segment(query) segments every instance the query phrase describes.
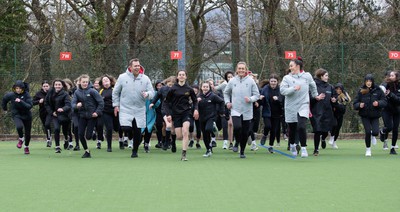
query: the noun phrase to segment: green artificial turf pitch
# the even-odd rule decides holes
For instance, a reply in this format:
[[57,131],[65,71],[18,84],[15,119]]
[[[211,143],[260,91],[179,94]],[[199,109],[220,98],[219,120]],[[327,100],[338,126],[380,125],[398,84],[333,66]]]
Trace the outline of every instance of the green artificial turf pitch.
[[[45,148],[45,142],[32,142],[30,146],[31,155],[23,155],[23,149],[16,149],[16,142],[0,142],[0,211],[178,211],[362,211],[397,211],[399,207],[400,194],[398,186],[400,173],[400,156],[390,155],[388,150],[384,151],[380,142],[372,150],[372,157],[366,158],[364,141],[357,140],[338,141],[339,150],[328,148],[320,151],[320,157],[312,156],[313,144],[309,139],[309,157],[292,159],[276,153],[270,155],[264,148],[252,153],[248,145],[246,152],[247,159],[240,159],[238,154],[228,150],[222,150],[220,140],[211,158],[203,158],[204,150],[191,149],[187,153],[189,161],[185,162],[180,161],[180,141],[177,153],[155,149],[153,140],[150,153],[144,153],[142,145],[139,151],[139,158],[130,158],[131,149],[119,150],[117,142],[113,142],[113,152],[108,153],[104,147],[100,150],[95,149],[95,142],[89,141],[92,158],[82,159],[83,150],[78,152],[63,150],[61,154],[55,154],[53,148]],[[286,152],[285,144],[278,149]]]

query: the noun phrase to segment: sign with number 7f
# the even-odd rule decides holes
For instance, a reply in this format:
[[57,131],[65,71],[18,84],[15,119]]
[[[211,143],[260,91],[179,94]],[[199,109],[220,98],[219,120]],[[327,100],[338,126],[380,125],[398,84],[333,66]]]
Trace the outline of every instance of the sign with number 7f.
[[171,51],[170,54],[170,59],[173,60],[178,60],[182,59],[182,51]]

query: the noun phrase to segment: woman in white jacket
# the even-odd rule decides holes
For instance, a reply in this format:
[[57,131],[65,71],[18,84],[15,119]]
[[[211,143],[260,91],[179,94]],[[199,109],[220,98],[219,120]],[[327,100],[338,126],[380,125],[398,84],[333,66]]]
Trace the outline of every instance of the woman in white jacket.
[[289,127],[289,136],[290,150],[293,156],[297,156],[296,144],[295,143],[296,133],[298,133],[298,137],[301,145],[301,157],[308,157],[306,146],[307,135],[306,128],[306,122],[310,115],[310,98],[309,94],[311,93],[312,98],[316,98],[318,100],[324,99],[325,95],[323,94],[318,95],[316,84],[311,74],[303,70],[303,61],[300,57],[289,62],[290,73],[285,76],[284,77],[280,86],[280,93],[285,96],[285,102],[284,106],[285,114],[285,120]]
[[253,102],[256,102],[260,97],[259,90],[253,78],[247,75],[248,70],[247,66],[245,62],[239,62],[236,67],[236,76],[229,81],[224,91],[224,100],[228,110],[230,108],[234,129],[234,135],[237,142],[240,143],[240,158],[246,158],[244,151],[246,146],[248,134],[250,126],[251,119],[253,119]]

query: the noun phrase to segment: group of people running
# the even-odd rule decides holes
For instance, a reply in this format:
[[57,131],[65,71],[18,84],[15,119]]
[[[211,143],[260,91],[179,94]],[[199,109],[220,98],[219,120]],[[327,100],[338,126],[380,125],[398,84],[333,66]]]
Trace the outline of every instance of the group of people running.
[[[216,144],[216,132],[223,130],[223,149],[230,149],[239,153],[239,158],[246,158],[245,151],[247,145],[251,145],[251,151],[257,151],[256,134],[262,116],[264,129],[259,143],[273,153],[276,146],[280,146],[281,128],[284,135],[288,135],[288,150],[295,156],[308,157],[306,122],[310,119],[314,135],[314,157],[319,155],[319,147],[326,148],[326,140],[330,132],[329,143],[334,149],[338,148],[337,141],[347,106],[352,100],[340,82],[334,86],[329,83],[329,73],[324,69],[316,70],[314,76],[303,70],[303,59],[297,58],[290,61],[288,74],[283,77],[281,83],[278,74],[271,74],[268,79],[258,82],[257,75],[249,71],[245,62],[239,62],[236,67],[236,72],[226,71],[223,82],[215,85],[212,79],[190,86],[187,81],[187,72],[182,70],[162,81],[157,80],[154,87],[137,58],[130,60],[126,71],[116,79],[107,74],[95,79],[92,84],[88,75],[82,75],[73,82],[68,79],[54,79],[51,84],[47,81],[43,81],[41,90],[32,98],[29,93],[29,85],[19,79],[13,86],[12,91],[3,96],[2,105],[3,112],[8,112],[8,102],[18,134],[17,148],[24,146],[24,154],[30,154],[29,145],[31,138],[32,116],[31,110],[34,105],[39,105],[39,115],[46,135],[47,147],[52,147],[52,133],[55,143],[55,153],[61,153],[60,135],[62,130],[64,138],[63,149],[79,151],[81,145],[85,151],[81,158],[90,158],[91,154],[87,143],[87,139],[97,139],[96,148],[100,149],[105,137],[107,143],[107,152],[112,152],[113,131],[118,132],[120,149],[132,148],[131,158],[137,158],[139,146],[143,143],[145,152],[149,152],[150,141],[154,127],[156,129],[157,143],[154,147],[177,152],[176,139],[182,139],[181,161],[187,161],[187,150],[193,146],[196,139],[196,148],[201,148],[200,141],[201,136],[206,150],[204,157],[211,157]],[[376,136],[380,135],[380,139],[384,144],[384,149],[388,149],[388,134],[392,131],[392,139],[390,154],[396,154],[398,130],[400,119],[400,91],[399,86],[400,72],[390,70],[381,86],[376,85],[372,74],[366,75],[364,82],[354,99],[353,108],[358,111],[365,129],[366,156],[371,156],[371,143],[376,144]],[[385,127],[379,128],[379,119],[382,115]]]

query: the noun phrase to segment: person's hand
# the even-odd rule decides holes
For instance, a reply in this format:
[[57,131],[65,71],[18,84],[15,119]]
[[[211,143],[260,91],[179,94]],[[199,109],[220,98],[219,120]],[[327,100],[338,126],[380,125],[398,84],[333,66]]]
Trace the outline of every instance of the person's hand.
[[361,102],[360,104],[360,108],[364,108],[365,107],[365,103]]
[[21,101],[20,98],[16,98],[15,101],[16,102],[20,102]]
[[172,121],[172,117],[169,115],[166,117],[168,122],[171,123]]
[[198,103],[199,102],[202,100],[199,96],[197,99]]
[[55,112],[54,111],[52,115],[55,117],[57,117],[57,113]]
[[231,109],[232,107],[232,102],[231,104],[230,102],[226,104],[227,109]]
[[299,85],[295,85],[294,87],[295,91],[299,91],[301,88],[301,86]]
[[195,120],[198,120],[199,116],[198,110],[194,110],[194,112],[193,116]]
[[378,101],[374,101],[373,104],[373,106],[377,107],[379,104],[379,102]]
[[325,94],[323,93],[319,94],[318,97],[317,95],[315,99],[319,101],[324,99],[325,98]]
[[259,106],[258,102],[255,102],[254,104],[257,109]]
[[59,108],[58,107],[57,112],[64,112],[63,108]]
[[250,102],[250,98],[248,97],[244,97],[246,103],[249,103]]
[[42,97],[39,101],[40,104],[44,102],[44,99]]
[[93,119],[94,118],[98,117],[98,115],[95,111],[92,115]]
[[264,95],[260,95],[259,98],[261,101],[265,96]]
[[388,88],[385,92],[385,94],[386,96],[390,94],[390,90]]
[[149,106],[149,110],[150,108],[151,110],[154,105],[152,102]]
[[119,112],[119,107],[117,106],[115,107],[114,108],[114,113],[115,117],[117,117]]
[[78,102],[76,106],[79,110],[82,106],[83,106],[81,102]]
[[278,100],[278,97],[277,96],[273,96],[272,99],[276,101]]

